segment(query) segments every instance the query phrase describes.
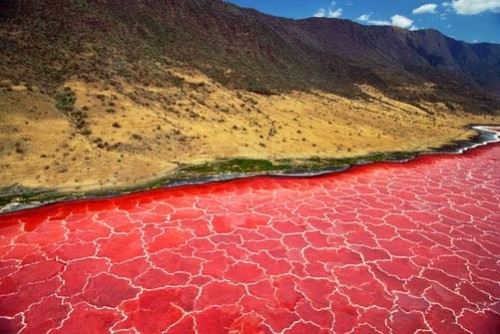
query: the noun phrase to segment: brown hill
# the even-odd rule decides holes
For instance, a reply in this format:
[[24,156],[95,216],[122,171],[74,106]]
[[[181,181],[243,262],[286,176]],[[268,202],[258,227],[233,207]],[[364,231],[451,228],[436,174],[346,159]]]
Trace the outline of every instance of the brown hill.
[[341,163],[339,159],[373,155],[379,158],[392,151],[420,151],[442,146],[453,140],[470,138],[475,132],[463,127],[470,123],[499,123],[499,46],[490,44],[471,45],[450,39],[434,31],[411,31],[390,27],[367,27],[344,20],[322,19],[292,20],[274,17],[216,0],[37,0],[2,0],[0,7],[0,205],[3,198],[48,188],[63,191],[81,191],[141,185],[154,180],[216,173],[322,167]]
[[[492,112],[500,97],[500,44],[469,44],[453,40],[433,30],[410,31],[394,27],[363,26],[346,20],[312,18],[303,20],[293,20],[269,16],[250,9],[244,9],[219,0],[120,1],[116,0],[7,0],[0,3],[0,45],[3,51],[0,57],[0,72],[10,79],[34,83],[53,89],[75,74],[89,81],[96,77],[112,82],[116,76],[147,84],[174,79],[158,67],[176,61],[196,68],[225,85],[266,93],[292,89],[299,90],[320,89],[350,96],[357,94],[356,84],[370,84],[398,99],[416,103],[422,99],[458,103],[475,112]],[[421,85],[426,82],[436,84],[431,92],[417,94],[404,89],[409,85]]]

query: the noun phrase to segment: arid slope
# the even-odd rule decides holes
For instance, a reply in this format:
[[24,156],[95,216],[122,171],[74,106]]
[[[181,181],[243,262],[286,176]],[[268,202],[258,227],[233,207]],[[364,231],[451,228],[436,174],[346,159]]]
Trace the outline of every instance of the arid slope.
[[124,84],[120,92],[100,82],[88,83],[75,79],[68,81],[63,92],[74,92],[74,106],[72,111],[63,112],[55,107],[59,102],[40,93],[37,88],[21,86],[3,88],[0,92],[0,169],[0,183],[1,187],[16,186],[32,188],[56,188],[63,191],[91,190],[138,185],[169,174],[182,164],[197,164],[208,161],[240,157],[255,159],[305,159],[313,157],[339,158],[365,155],[379,152],[424,150],[446,144],[451,140],[468,138],[475,133],[463,127],[469,123],[499,123],[500,117],[471,115],[458,110],[451,113],[443,103],[423,103],[421,108],[389,99],[370,86],[359,86],[369,99],[348,99],[334,94],[317,91],[307,93],[294,91],[278,95],[266,96],[239,90],[229,90],[195,70],[170,69],[185,80],[177,86],[157,87],[134,87]]
[[220,0],[121,1],[117,0],[0,0],[0,186],[3,194],[16,194],[27,188],[56,188],[62,191],[82,191],[139,185],[170,175],[181,166],[234,158],[277,160],[288,159],[290,164],[308,159],[354,157],[380,152],[424,150],[474,135],[464,125],[472,123],[499,123],[500,46],[495,44],[469,44],[451,39],[434,30],[410,31],[394,27],[369,27],[345,20],[319,19],[294,20],[270,16]]

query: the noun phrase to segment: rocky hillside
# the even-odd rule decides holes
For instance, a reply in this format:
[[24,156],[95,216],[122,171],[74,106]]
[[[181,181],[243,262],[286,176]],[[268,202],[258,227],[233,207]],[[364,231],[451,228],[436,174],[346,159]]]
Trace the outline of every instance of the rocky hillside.
[[227,87],[244,89],[262,94],[273,94],[281,91],[318,89],[350,97],[364,97],[357,85],[366,84],[375,87],[394,99],[417,105],[422,101],[443,102],[452,110],[458,105],[468,111],[478,113],[497,113],[500,100],[500,44],[469,44],[453,40],[433,30],[411,32],[400,28],[364,26],[345,20],[317,18],[294,20],[274,17],[217,0],[143,0],[131,1],[109,0],[5,0],[0,3],[0,76],[15,82],[22,82],[40,87],[52,96],[70,78],[75,76],[88,82],[103,80],[118,87],[121,78],[132,84],[157,85],[178,84],[181,79],[169,73],[168,67],[174,65],[195,68]]

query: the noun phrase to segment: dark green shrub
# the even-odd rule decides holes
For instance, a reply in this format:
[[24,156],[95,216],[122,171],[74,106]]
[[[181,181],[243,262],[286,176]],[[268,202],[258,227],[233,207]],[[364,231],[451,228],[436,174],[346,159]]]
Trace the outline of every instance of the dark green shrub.
[[76,96],[74,92],[69,87],[65,87],[64,89],[57,92],[55,98],[56,102],[56,106],[59,110],[64,111],[72,111],[74,107],[74,105],[76,101]]

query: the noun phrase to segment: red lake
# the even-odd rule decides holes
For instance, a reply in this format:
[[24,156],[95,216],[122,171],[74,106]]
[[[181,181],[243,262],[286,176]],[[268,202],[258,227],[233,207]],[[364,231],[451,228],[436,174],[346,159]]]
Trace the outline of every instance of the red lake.
[[151,191],[113,198],[64,202],[0,216],[0,333],[312,333],[499,333],[500,326],[500,144],[490,144],[459,155],[450,154],[421,156],[408,163],[377,163],[353,168],[345,172],[310,178],[261,177]]

